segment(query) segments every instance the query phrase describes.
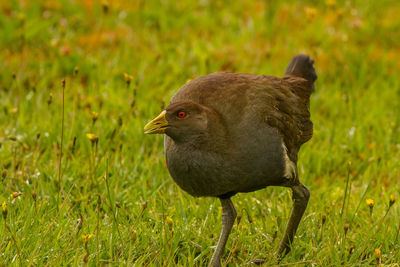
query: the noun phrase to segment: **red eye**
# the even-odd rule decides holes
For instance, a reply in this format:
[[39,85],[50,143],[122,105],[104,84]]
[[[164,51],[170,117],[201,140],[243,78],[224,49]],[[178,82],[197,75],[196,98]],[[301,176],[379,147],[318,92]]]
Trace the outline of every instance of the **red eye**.
[[177,113],[177,117],[179,118],[183,118],[186,117],[186,112],[182,111],[181,111]]

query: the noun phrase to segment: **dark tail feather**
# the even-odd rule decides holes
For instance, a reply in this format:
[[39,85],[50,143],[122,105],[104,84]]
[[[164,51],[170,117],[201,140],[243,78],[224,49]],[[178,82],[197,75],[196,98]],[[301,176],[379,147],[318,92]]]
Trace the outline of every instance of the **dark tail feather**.
[[293,57],[293,58],[287,67],[285,73],[285,75],[289,75],[299,77],[306,79],[310,84],[312,93],[315,90],[314,83],[317,78],[318,77],[315,69],[313,65],[314,61],[314,60],[309,57],[310,56],[304,54],[300,54]]

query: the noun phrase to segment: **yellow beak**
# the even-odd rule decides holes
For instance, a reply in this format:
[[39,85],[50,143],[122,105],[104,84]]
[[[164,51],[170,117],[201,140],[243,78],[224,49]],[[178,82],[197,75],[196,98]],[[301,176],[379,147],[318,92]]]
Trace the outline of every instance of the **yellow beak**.
[[146,125],[144,128],[144,133],[147,134],[160,134],[165,133],[165,131],[168,127],[169,126],[167,121],[165,117],[166,111],[164,110],[155,118],[147,124]]

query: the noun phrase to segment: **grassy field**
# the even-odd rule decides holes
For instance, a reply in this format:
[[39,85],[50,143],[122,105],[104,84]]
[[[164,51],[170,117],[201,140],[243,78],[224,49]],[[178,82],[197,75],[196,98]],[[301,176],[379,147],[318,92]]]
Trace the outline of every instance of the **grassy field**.
[[[141,266],[205,266],[211,257],[221,226],[221,208],[218,200],[211,198],[196,199],[182,191],[172,181],[165,166],[162,136],[144,136],[142,127],[166,106],[170,98],[187,80],[218,71],[228,71],[281,76],[291,57],[298,53],[308,53],[314,58],[319,77],[310,103],[315,136],[303,147],[299,156],[299,176],[311,191],[311,198],[290,254],[281,262],[281,266],[351,266],[387,264],[394,267],[400,260],[400,181],[400,2],[396,0],[372,1],[197,1],[95,1],[25,1],[1,0],[0,7],[0,199],[3,215],[0,221],[0,266],[74,266],[78,265]],[[239,214],[226,248],[223,265],[241,266],[256,258],[270,258],[266,266],[276,264],[274,256],[291,209],[291,191],[285,188],[271,187],[254,193],[240,194],[232,198]]]

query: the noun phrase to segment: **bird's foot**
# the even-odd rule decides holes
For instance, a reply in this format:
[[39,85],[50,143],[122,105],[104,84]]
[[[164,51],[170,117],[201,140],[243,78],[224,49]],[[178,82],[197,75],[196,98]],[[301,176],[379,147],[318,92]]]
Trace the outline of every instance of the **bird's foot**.
[[256,259],[253,260],[248,263],[251,264],[262,265],[268,263],[267,265],[269,266],[271,264],[279,264],[283,258],[284,257],[280,254],[275,254],[271,256],[273,257],[272,258]]
[[261,265],[267,262],[267,260],[265,259],[257,259],[250,261],[250,265],[251,264]]

